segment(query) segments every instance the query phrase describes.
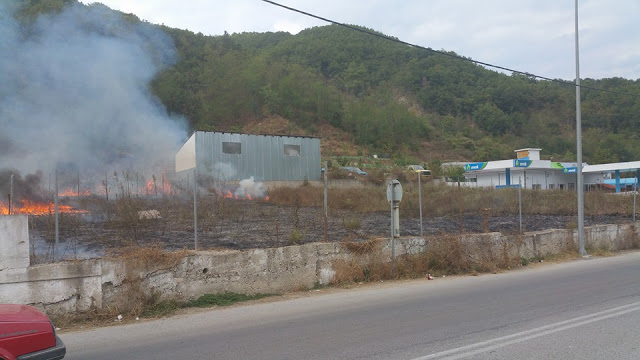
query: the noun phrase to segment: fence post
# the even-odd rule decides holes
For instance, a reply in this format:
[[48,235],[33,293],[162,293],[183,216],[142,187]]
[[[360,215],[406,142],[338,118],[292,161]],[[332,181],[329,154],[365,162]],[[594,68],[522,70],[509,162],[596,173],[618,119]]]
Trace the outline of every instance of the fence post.
[[328,175],[327,176],[328,168],[328,162],[324,160],[324,216],[324,241],[327,242],[328,234],[328,179],[327,181]]
[[14,174],[12,173],[10,177],[10,183],[9,202],[9,215],[12,215],[13,213],[14,194],[13,193]]
[[419,201],[419,206],[420,226],[420,236],[423,237],[423,225],[422,206],[421,187],[421,173],[419,172],[417,173],[418,179]]
[[634,186],[633,201],[633,221],[635,224],[636,218],[636,204],[637,186],[637,177],[634,182]]
[[522,178],[519,178],[519,191],[518,189],[519,195],[519,227],[520,233],[521,235],[523,231],[522,224]]
[[193,183],[194,185],[193,191],[194,190],[194,239],[194,247],[197,252],[198,249],[198,231],[197,210],[197,180],[196,182],[197,176],[197,170],[198,169],[194,168],[194,179]]
[[55,172],[55,194],[54,199],[55,205],[54,209],[55,215],[54,213],[55,219],[55,241],[53,255],[53,262],[55,262],[57,258],[57,254],[59,245],[59,218],[58,205],[59,191],[58,174],[58,170],[56,167]]

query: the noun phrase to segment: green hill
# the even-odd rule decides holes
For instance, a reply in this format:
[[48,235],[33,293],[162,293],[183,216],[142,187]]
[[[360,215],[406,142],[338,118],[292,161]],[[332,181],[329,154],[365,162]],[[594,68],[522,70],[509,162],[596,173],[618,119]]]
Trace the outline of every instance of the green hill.
[[[306,29],[296,35],[285,33],[248,33],[211,36],[160,26],[175,41],[180,61],[154,78],[152,89],[169,111],[187,117],[192,130],[245,131],[272,131],[322,136],[347,145],[324,147],[324,155],[354,153],[386,153],[423,160],[485,160],[512,157],[514,148],[541,147],[544,154],[559,160],[575,160],[575,87],[548,81],[540,81],[520,75],[507,75],[464,61],[396,43],[334,25]],[[640,149],[637,145],[640,133],[640,80],[613,79],[583,79],[583,85],[610,90],[610,92],[582,89],[583,140],[585,161],[592,163],[640,160]],[[40,13],[58,11],[73,0],[39,1],[26,1],[22,11],[23,21],[32,21]],[[140,21],[133,15],[126,15],[130,21]]]

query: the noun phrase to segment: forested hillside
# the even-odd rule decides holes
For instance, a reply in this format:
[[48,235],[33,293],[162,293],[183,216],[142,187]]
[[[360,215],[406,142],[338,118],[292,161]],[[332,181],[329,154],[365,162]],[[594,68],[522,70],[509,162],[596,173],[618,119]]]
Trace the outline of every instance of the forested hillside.
[[[558,160],[575,160],[575,87],[548,81],[540,81],[520,75],[505,75],[468,62],[396,43],[334,25],[304,30],[296,35],[285,33],[249,33],[209,36],[161,26],[174,40],[180,60],[155,78],[151,89],[171,113],[184,115],[193,130],[249,131],[266,119],[281,118],[289,123],[288,132],[322,136],[327,128],[348,135],[344,141],[355,144],[362,154],[385,153],[424,160],[486,160],[513,157],[513,148],[542,147],[544,156],[552,156]],[[593,163],[640,160],[640,79],[583,79],[583,85],[610,91],[582,90],[583,141],[585,161]],[[41,12],[54,12],[73,0],[38,1],[26,1],[22,11],[23,21],[32,21]],[[133,15],[126,15],[130,21],[140,21]]]

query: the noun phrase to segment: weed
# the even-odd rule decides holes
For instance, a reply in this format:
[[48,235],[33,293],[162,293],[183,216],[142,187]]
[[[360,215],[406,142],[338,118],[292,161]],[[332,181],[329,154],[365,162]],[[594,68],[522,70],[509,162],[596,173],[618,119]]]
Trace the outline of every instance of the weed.
[[344,219],[343,217],[343,225],[346,230],[355,231],[361,229],[361,222],[360,218]]
[[231,292],[225,292],[220,294],[206,294],[201,296],[195,300],[186,303],[184,307],[197,307],[204,308],[202,307],[221,306],[227,306],[232,305],[239,302],[244,302],[252,300],[256,300],[275,295],[276,294],[262,293],[257,293],[253,295],[240,294]]
[[289,241],[292,245],[296,245],[301,244],[305,236],[305,232],[297,228],[294,228],[290,234],[289,237]]
[[[458,237],[445,235],[428,238],[428,251],[417,254],[405,254],[398,257],[396,263],[396,278],[416,278],[423,277],[429,273],[436,275],[461,274],[474,274],[490,272],[494,272],[500,269],[507,269],[524,263],[527,259],[516,257],[509,257],[507,248],[503,246],[502,252],[487,250],[491,244],[463,243]],[[379,243],[366,243],[346,242],[341,244],[354,256],[348,259],[341,259],[334,262],[332,267],[335,271],[333,283],[337,285],[347,285],[354,282],[386,280],[393,278],[389,255],[385,253]]]
[[174,300],[165,300],[157,302],[152,304],[147,307],[142,311],[141,316],[149,318],[154,317],[163,317],[169,315],[173,313],[181,307],[180,303]]
[[342,248],[350,252],[351,253],[359,255],[375,253],[380,251],[381,245],[381,241],[377,239],[373,240],[362,242],[342,242],[341,244]]
[[327,284],[322,284],[319,282],[315,282],[311,290],[317,290],[327,288],[330,286]]

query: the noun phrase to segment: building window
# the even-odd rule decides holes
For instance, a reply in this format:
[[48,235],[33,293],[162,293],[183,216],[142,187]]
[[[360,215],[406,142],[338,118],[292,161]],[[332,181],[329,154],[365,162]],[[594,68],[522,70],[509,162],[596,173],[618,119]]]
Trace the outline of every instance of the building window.
[[548,187],[548,189],[554,189],[555,185],[553,184],[549,184]]
[[533,184],[533,185],[532,189],[536,190],[540,190],[541,188],[541,184]]
[[575,188],[575,183],[568,183],[568,189],[570,190],[574,190]]
[[300,156],[301,151],[300,150],[300,145],[293,145],[285,144],[284,147],[284,155],[289,156]]
[[228,154],[241,154],[241,143],[237,142],[224,142],[223,141],[222,146],[223,153]]

